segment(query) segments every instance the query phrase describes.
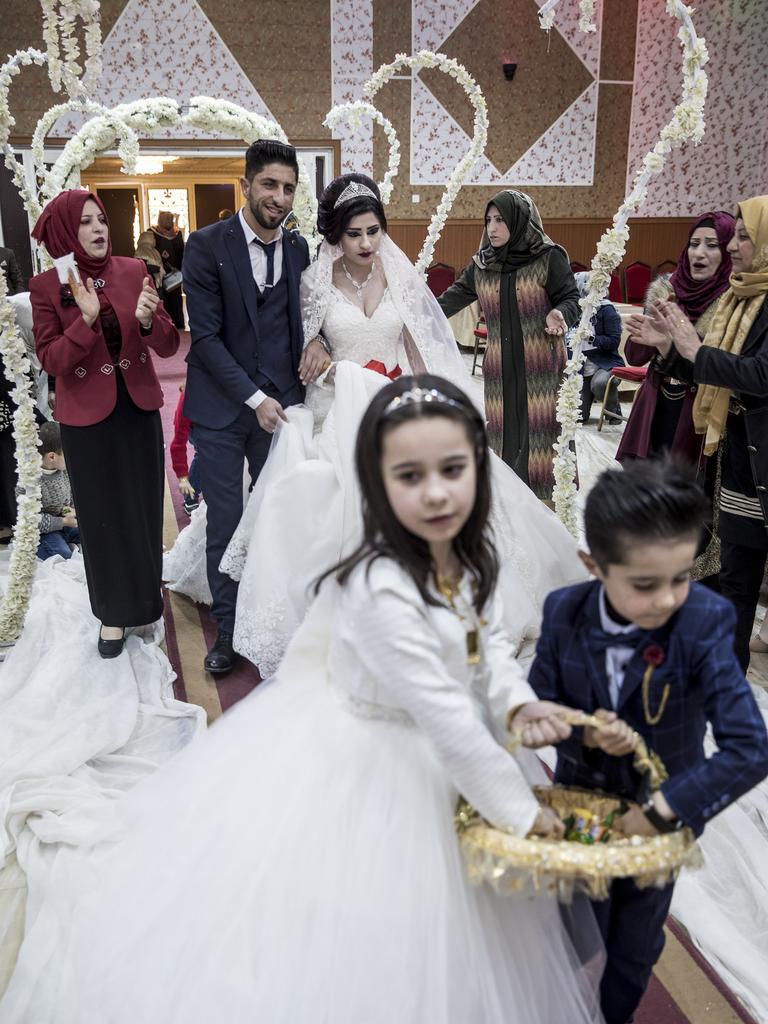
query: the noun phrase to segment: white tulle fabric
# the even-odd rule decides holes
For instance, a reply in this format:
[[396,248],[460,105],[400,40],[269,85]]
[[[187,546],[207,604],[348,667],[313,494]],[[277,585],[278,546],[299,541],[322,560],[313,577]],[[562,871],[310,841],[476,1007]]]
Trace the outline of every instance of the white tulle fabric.
[[[296,407],[288,410],[288,422],[280,427],[280,436],[256,485],[221,567],[240,580],[234,636],[235,648],[257,666],[263,677],[273,674],[290,639],[305,615],[315,580],[358,543],[361,535],[360,498],[354,466],[354,449],[359,422],[374,392],[387,383],[386,377],[344,360],[337,364],[334,403],[318,434],[313,434],[313,418],[307,410]],[[493,529],[502,567],[499,587],[504,603],[506,628],[515,642],[537,635],[541,606],[548,591],[582,576],[574,542],[555,517],[499,458],[492,455]]]
[[[766,872],[768,849],[768,781],[764,781],[708,823],[699,842],[705,865],[696,872],[683,872],[675,887],[671,912],[685,927],[696,945],[726,984],[747,1006],[757,1021],[768,1021],[768,975],[766,971],[766,950],[768,946],[768,878]],[[753,692],[768,727],[768,696],[762,688],[753,685]],[[709,729],[705,744],[709,755],[717,748]]]
[[[374,359],[391,371],[397,364],[406,373],[422,367],[452,380],[471,395],[471,383],[447,321],[433,296],[402,251],[385,235],[379,248],[389,287],[370,319],[332,285],[332,267],[341,250],[322,244],[318,260],[301,277],[305,338],[312,339],[321,328],[336,365],[334,384],[329,386],[323,378],[307,389],[307,411],[297,406],[289,410],[220,567],[240,583],[234,635],[234,647],[256,665],[264,678],[274,673],[290,639],[305,615],[314,581],[359,541],[361,525],[359,494],[354,467],[354,448],[360,420],[374,393],[389,382],[385,376],[363,367]],[[491,454],[493,503],[492,524],[502,567],[499,587],[504,601],[506,626],[515,643],[537,635],[543,598],[553,588],[584,577],[573,540],[557,519],[500,459]],[[199,511],[166,562],[166,579],[197,600],[204,587],[204,515]],[[182,544],[196,561],[191,568]]]
[[[452,825],[458,783],[471,789],[478,802],[504,822],[525,828],[531,817],[531,796],[514,761],[492,738],[494,706],[519,699],[528,690],[494,625],[484,629],[485,666],[466,666],[464,627],[450,611],[426,608],[399,568],[385,567],[367,583],[361,570],[344,590],[328,584],[295,637],[278,676],[227,713],[196,746],[120,803],[126,838],[89,856],[63,849],[56,882],[23,952],[0,1014],[4,1024],[209,1024],[260,1021],[329,1024],[580,1024],[597,1019],[588,969],[579,965],[551,897],[500,896],[487,886],[470,886]],[[597,944],[590,946],[583,919],[581,935],[596,967]]]
[[26,929],[34,929],[39,910],[56,884],[60,856],[65,849],[85,850],[100,836],[117,798],[199,736],[206,726],[203,709],[173,699],[173,671],[160,646],[163,636],[161,623],[129,633],[124,654],[108,662],[99,657],[95,646],[99,627],[90,610],[82,558],[77,554],[67,562],[57,557],[39,564],[23,634],[0,667],[0,992],[10,968],[26,914]]

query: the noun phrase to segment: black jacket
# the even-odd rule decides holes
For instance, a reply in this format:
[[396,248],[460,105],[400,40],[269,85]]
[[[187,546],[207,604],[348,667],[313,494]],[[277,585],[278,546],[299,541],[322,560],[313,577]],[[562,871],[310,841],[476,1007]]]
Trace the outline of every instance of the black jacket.
[[5,275],[9,294],[13,295],[23,290],[23,282],[17,261],[14,253],[11,249],[4,247],[0,247],[0,269]]
[[742,409],[739,414],[744,416],[748,455],[758,498],[762,509],[764,522],[768,530],[768,299],[766,299],[747,336],[739,356],[707,346],[700,347],[693,364],[676,354],[669,362],[670,372],[680,379],[730,388]]

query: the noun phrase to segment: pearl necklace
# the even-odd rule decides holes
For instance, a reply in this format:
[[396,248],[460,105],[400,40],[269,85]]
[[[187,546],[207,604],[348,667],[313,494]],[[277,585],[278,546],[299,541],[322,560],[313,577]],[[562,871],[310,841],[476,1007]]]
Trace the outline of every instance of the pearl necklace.
[[356,292],[358,299],[361,299],[363,291],[369,283],[376,269],[375,257],[374,257],[371,269],[367,277],[363,283],[359,284],[353,277],[348,270],[342,256],[341,262],[343,271],[347,279],[352,285]]

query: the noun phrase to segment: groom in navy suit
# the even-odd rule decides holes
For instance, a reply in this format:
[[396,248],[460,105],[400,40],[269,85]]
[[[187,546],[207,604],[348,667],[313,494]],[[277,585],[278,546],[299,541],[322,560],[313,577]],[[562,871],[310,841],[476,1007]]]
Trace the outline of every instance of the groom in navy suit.
[[[625,834],[655,835],[687,826],[698,836],[709,820],[763,779],[768,772],[768,739],[764,723],[734,650],[735,611],[728,601],[700,584],[688,582],[707,510],[704,497],[691,477],[670,462],[638,459],[622,470],[603,472],[587,498],[584,519],[589,554],[582,552],[582,560],[597,579],[555,591],[545,601],[542,631],[528,680],[539,697],[596,715],[605,725],[579,728],[557,746],[556,783],[601,790],[639,802],[618,821]],[[664,943],[663,927],[674,888],[638,888],[631,878],[613,881],[608,899],[593,904],[608,957],[601,983],[601,1004],[606,1024],[628,1024],[641,998]],[[656,792],[647,792],[631,761],[638,732],[664,763],[669,777]],[[540,722],[523,733],[523,743],[536,748],[559,738],[540,733],[548,727]],[[709,722],[718,750],[709,758],[704,751],[704,737]]]
[[298,163],[295,148],[278,142],[261,140],[252,144],[245,154],[245,175],[240,181],[245,204],[237,214],[190,234],[185,253],[184,278],[191,334],[184,412],[194,425],[192,433],[202,489],[207,505],[207,573],[213,600],[212,609],[219,635],[205,659],[205,670],[218,675],[229,672],[236,658],[232,645],[238,584],[219,571],[219,563],[243,512],[243,467],[247,460],[252,485],[265,463],[273,434],[287,406],[304,401],[304,385],[315,377],[328,359],[321,342],[314,340],[305,348],[299,299],[300,277],[309,262],[307,242],[297,233],[284,231],[281,224],[292,208],[298,180]]

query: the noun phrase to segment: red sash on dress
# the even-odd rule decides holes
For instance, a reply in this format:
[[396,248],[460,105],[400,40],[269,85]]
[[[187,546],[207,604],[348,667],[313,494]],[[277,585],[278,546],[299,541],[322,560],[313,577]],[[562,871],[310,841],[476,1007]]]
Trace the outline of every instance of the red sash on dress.
[[402,370],[397,364],[392,370],[388,372],[385,365],[381,361],[375,360],[371,360],[362,368],[365,368],[381,374],[387,377],[391,380],[395,380],[402,375]]

